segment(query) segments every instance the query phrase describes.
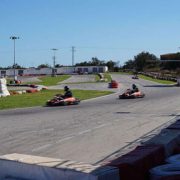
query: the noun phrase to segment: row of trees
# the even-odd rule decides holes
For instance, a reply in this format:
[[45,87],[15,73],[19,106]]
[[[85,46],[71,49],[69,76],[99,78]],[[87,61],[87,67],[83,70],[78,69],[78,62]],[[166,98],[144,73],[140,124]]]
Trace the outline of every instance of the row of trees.
[[142,52],[137,55],[133,57],[135,58],[133,60],[129,60],[126,62],[125,63],[123,67],[125,69],[133,69],[137,71],[144,71],[148,69],[158,68],[160,63],[160,60],[153,54],[148,53],[150,52]]
[[[126,61],[122,67],[119,67],[119,60],[118,62],[111,60],[108,61],[100,60],[96,57],[91,57],[93,58],[89,61],[86,61],[74,64],[77,66],[108,66],[109,71],[118,71],[121,69],[129,69],[137,71],[157,70],[164,69],[171,70],[180,69],[180,61],[178,62],[167,62],[162,60],[162,61],[157,57],[155,55],[148,52],[142,52],[140,53],[133,57],[135,58]],[[25,68],[17,64],[15,64],[15,65],[4,68],[3,69],[16,68],[18,69]],[[50,65],[46,64],[41,64],[36,68],[44,68],[51,67]],[[63,66],[59,64],[56,64],[55,66],[56,68],[61,67]],[[2,68],[3,67],[0,67],[1,70]]]
[[148,52],[142,52],[137,55],[133,57],[135,58],[127,61],[126,61],[123,67],[123,69],[132,69],[136,71],[140,71],[155,70],[159,70],[163,69],[170,70],[175,70],[180,68],[180,59],[179,62],[173,62],[175,61],[169,62],[161,60],[153,54],[152,54]]
[[96,57],[91,57],[93,58],[89,61],[85,61],[80,63],[76,63],[76,66],[108,66],[109,71],[118,71],[119,69],[119,62],[116,62],[112,60],[110,60],[106,62],[104,60],[100,60]]
[[[94,57],[90,60],[92,61],[86,61],[79,63],[74,64],[77,66],[108,66],[108,69],[111,71],[118,71],[119,67],[118,66],[118,62],[117,62],[110,60],[106,62],[102,60],[100,60],[96,57]],[[12,66],[9,66],[5,68],[0,67],[0,69],[7,69],[14,68],[21,69],[25,68],[19,65],[20,64],[16,64]],[[47,68],[52,67],[48,64],[41,64],[36,68]],[[63,67],[62,65],[58,64],[55,65],[56,68]]]
[[136,71],[148,71],[154,70],[158,71],[164,69],[171,70],[175,70],[180,69],[180,61],[178,62],[173,62],[175,61],[169,62],[161,60],[155,55],[148,52],[144,52],[144,51],[134,56],[134,58],[127,61],[126,61],[122,67],[119,67],[119,62],[116,62],[112,60],[110,60],[106,62],[104,60],[100,60],[96,57],[93,57],[90,61],[86,61],[79,63],[75,64],[78,66],[100,66],[98,65],[108,66],[109,71],[118,71],[121,69],[130,69]]
[[4,67],[0,67],[0,69],[8,69],[15,68],[20,69],[24,69],[24,67],[19,65],[20,64],[15,63],[17,64],[11,65],[13,66]]

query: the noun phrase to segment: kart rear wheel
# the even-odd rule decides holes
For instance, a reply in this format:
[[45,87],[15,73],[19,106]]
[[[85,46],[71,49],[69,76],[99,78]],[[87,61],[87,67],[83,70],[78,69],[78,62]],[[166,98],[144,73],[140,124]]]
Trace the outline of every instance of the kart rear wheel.
[[72,104],[76,105],[80,103],[80,102],[81,101],[77,100]]
[[68,102],[63,102],[63,106],[65,106],[69,105]]
[[140,97],[144,98],[145,96],[145,94],[141,94],[143,95]]

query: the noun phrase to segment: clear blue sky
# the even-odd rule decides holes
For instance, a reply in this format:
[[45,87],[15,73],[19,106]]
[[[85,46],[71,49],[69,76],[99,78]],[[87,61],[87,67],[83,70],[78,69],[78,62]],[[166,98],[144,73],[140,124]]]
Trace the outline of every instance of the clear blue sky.
[[143,51],[147,51],[154,54],[159,57],[160,54],[165,53],[175,52],[179,51],[180,43],[180,0],[0,0],[0,66],[8,66],[13,64],[13,41],[8,37],[13,36],[18,36],[21,38],[16,41],[16,62],[25,67],[34,66],[44,63],[52,64],[53,51],[49,49],[55,48],[59,49],[56,54],[57,63],[64,65],[71,65],[71,46],[75,46],[75,62],[79,62],[89,60],[93,57],[97,57],[98,59],[108,61],[108,60],[119,61],[121,65],[126,61],[133,58],[134,56]]

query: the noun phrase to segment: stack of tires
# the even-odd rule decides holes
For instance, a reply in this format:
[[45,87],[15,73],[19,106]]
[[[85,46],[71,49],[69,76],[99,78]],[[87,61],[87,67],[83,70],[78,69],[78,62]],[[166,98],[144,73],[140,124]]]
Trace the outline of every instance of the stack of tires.
[[169,163],[164,165],[158,166],[150,170],[150,174],[151,180],[179,180],[180,178],[180,154],[176,154],[178,155],[170,156],[170,157],[166,159],[166,162]]
[[6,83],[7,83],[5,78],[0,78],[0,97],[5,97],[10,95],[9,91],[8,91]]
[[25,93],[35,93],[39,91],[36,89],[29,89],[25,91],[27,92]]
[[19,80],[15,80],[15,84],[21,84],[21,81]]
[[119,87],[119,83],[117,81],[113,80],[109,83],[109,88],[118,88]]

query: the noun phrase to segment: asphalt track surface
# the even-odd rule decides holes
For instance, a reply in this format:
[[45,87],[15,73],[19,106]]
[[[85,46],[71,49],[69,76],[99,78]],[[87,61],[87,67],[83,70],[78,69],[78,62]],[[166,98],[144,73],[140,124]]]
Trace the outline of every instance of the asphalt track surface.
[[[180,87],[166,86],[140,79],[136,80],[131,79],[131,76],[123,75],[113,75],[113,79],[117,80],[121,85],[117,92],[111,95],[94,99],[83,101],[78,105],[59,107],[41,107],[20,109],[0,111],[0,155],[12,153],[19,153],[44,156],[85,162],[93,164],[103,163],[108,160],[114,158],[127,152],[142,142],[155,135],[163,128],[178,118],[180,110],[179,101],[180,103]],[[130,87],[135,82],[141,90],[146,94],[145,98],[139,99],[134,99],[122,100],[118,99],[118,95],[123,92],[126,88]],[[88,89],[88,84],[86,88]]]

